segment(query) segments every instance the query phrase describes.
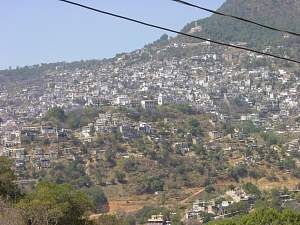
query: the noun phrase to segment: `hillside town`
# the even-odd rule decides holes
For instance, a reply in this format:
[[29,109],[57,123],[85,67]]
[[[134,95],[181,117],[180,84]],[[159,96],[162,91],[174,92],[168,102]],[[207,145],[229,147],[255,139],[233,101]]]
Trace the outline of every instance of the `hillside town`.
[[[89,186],[97,183],[103,186],[125,183],[131,176],[120,171],[113,180],[108,171],[105,180],[93,177],[96,170],[92,168],[100,160],[110,161],[107,156],[111,151],[111,145],[118,140],[119,146],[112,157],[118,160],[135,160],[148,166],[157,164],[156,154],[167,147],[171,153],[188,160],[200,160],[208,162],[207,157],[218,157],[219,162],[213,162],[217,175],[211,175],[209,171],[200,173],[208,175],[208,181],[191,179],[183,185],[208,186],[214,183],[210,176],[219,178],[230,174],[231,179],[238,181],[241,177],[248,176],[256,177],[265,176],[270,180],[274,179],[274,170],[261,175],[253,169],[262,169],[267,165],[276,164],[275,168],[290,176],[300,178],[300,172],[298,171],[300,142],[298,135],[300,131],[299,100],[300,74],[292,68],[277,67],[276,62],[262,56],[217,47],[209,42],[190,43],[170,41],[151,45],[131,53],[121,54],[110,60],[96,61],[84,61],[71,64],[60,63],[43,72],[38,79],[27,81],[20,80],[0,87],[0,155],[14,160],[16,174],[21,185],[35,182],[63,161],[70,162],[80,162],[84,168],[81,172],[88,177],[83,186]],[[218,202],[197,200],[182,220],[196,219],[203,222],[203,213],[211,215],[215,219],[233,216],[240,211],[226,210],[230,205],[244,201],[251,205],[254,199],[242,190],[233,190],[226,193],[231,199]],[[63,114],[76,116],[79,111],[91,111],[93,115],[85,122],[68,119],[54,120],[49,114],[53,109],[61,110]],[[170,224],[161,214],[149,219],[149,224]],[[166,182],[145,191],[150,193],[158,193],[165,190]],[[112,135],[116,138],[111,142],[100,139]],[[174,111],[185,114],[183,118],[173,115]],[[243,167],[254,168],[243,175]],[[230,172],[230,168],[238,168],[236,173]],[[142,147],[136,143],[144,143],[147,147]],[[247,43],[237,43],[243,47]],[[38,66],[25,68],[31,70]],[[206,171],[206,167],[198,171]],[[66,122],[72,125],[65,126]]]
[[[61,135],[70,135],[70,130],[59,129],[55,127],[30,127],[33,121],[44,117],[51,107],[60,107],[68,111],[83,107],[95,107],[100,108],[107,105],[118,107],[134,108],[141,107],[148,111],[154,110],[157,105],[171,104],[189,104],[200,113],[205,113],[213,115],[215,122],[224,121],[228,123],[238,121],[252,121],[256,126],[279,133],[296,133],[300,131],[297,119],[299,112],[299,97],[298,92],[300,81],[297,72],[265,66],[247,66],[237,66],[236,62],[242,62],[244,57],[250,60],[264,60],[264,57],[238,52],[217,51],[220,50],[208,42],[193,44],[171,43],[164,48],[150,47],[128,54],[123,54],[107,62],[94,63],[89,67],[88,62],[81,67],[64,69],[64,65],[57,66],[51,71],[47,71],[39,80],[9,85],[0,87],[0,101],[1,109],[0,114],[2,154],[18,156],[22,156],[21,139],[21,134],[32,135],[36,133],[46,136],[61,133]],[[93,124],[97,132],[107,132],[120,128],[125,138],[130,138],[139,135],[131,130],[142,130],[148,133],[152,133],[152,126],[146,123],[133,124],[115,114],[105,114],[98,117]],[[196,52],[187,57],[177,57],[172,55],[161,60],[159,58],[174,51],[188,51],[189,48]],[[80,131],[82,140],[89,141],[89,127],[82,127]],[[218,139],[222,137],[223,133],[217,130],[209,132],[212,139]],[[296,139],[289,144],[289,151],[297,151],[298,144]],[[144,58],[148,60],[140,60]]]
[[189,0],[151,1],[100,1],[60,0],[56,1],[3,1],[0,8],[1,39],[0,52],[0,225],[300,225],[300,0],[217,0],[200,2]]

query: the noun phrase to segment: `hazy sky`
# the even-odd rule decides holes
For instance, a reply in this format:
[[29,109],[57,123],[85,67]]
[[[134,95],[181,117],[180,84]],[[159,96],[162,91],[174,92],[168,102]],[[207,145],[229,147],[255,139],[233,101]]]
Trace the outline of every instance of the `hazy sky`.
[[[10,66],[38,64],[44,62],[71,61],[83,59],[98,59],[111,57],[118,53],[131,51],[155,40],[161,36],[164,32],[123,21],[79,8],[54,0],[1,0],[0,5],[0,69],[7,68]],[[179,30],[187,23],[203,17],[208,16],[208,14],[199,10],[180,5],[169,0],[73,0],[83,4],[87,4],[100,9],[122,14]],[[217,9],[225,0],[188,0],[191,2],[214,9]]]

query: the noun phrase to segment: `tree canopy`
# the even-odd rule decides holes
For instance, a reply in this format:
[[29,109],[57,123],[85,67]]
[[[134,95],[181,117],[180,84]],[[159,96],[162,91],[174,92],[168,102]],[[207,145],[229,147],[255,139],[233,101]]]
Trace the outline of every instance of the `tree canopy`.
[[287,210],[281,212],[274,209],[261,209],[263,210],[258,210],[254,212],[247,215],[241,216],[243,217],[228,220],[218,221],[213,221],[207,224],[210,225],[263,225],[296,225],[300,224],[300,213],[298,212]]
[[92,208],[92,203],[88,197],[84,192],[75,189],[69,185],[60,185],[46,182],[42,182],[36,187],[35,191],[26,195],[25,198],[20,201],[17,206],[19,209],[23,210],[26,218],[30,221],[32,225],[48,224],[52,225],[78,225],[85,224],[84,216],[86,211]]
[[18,187],[14,182],[15,178],[16,178],[14,173],[12,169],[12,163],[8,158],[4,157],[0,157],[0,195],[3,199],[16,200],[20,195],[20,191]]

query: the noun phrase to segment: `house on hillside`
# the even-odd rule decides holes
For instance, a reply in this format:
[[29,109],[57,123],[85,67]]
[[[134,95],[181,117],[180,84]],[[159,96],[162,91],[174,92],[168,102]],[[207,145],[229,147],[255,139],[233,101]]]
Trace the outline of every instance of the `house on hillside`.
[[148,111],[152,111],[156,109],[155,108],[157,103],[157,101],[151,100],[142,100],[141,103],[142,108]]
[[119,127],[120,132],[122,135],[123,139],[134,139],[139,137],[139,135],[138,130],[133,126],[123,125]]
[[161,214],[157,215],[152,215],[150,219],[148,219],[147,225],[171,225],[171,222],[166,219],[166,217]]
[[51,126],[41,126],[40,131],[42,135],[53,135],[57,133],[57,129]]
[[222,132],[218,131],[212,131],[208,133],[211,140],[219,139],[220,138],[223,136]]
[[177,142],[173,144],[172,147],[173,151],[178,154],[182,154],[183,155],[190,151],[190,149],[188,143],[182,142]]

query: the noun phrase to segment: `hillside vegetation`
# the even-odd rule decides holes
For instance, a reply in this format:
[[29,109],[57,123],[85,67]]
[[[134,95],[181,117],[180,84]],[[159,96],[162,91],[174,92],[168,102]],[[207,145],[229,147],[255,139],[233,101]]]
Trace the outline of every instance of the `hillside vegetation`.
[[273,225],[277,224],[284,225],[298,225],[300,222],[300,214],[297,212],[290,211],[288,210],[280,212],[275,210],[276,209],[266,209],[262,210],[259,210],[252,213],[248,215],[246,215],[240,218],[229,220],[219,221],[215,221],[208,224],[211,225],[246,225],[244,224],[251,225]]
[[[218,11],[249,19],[271,26],[292,31],[299,32],[300,30],[298,25],[300,21],[299,15],[300,13],[300,2],[296,0],[266,0],[262,1],[258,0],[227,0]],[[197,21],[197,25],[201,26],[202,30],[196,34],[212,39],[236,42],[247,42],[253,46],[260,46],[268,44],[275,44],[283,41],[283,34],[279,32],[273,31],[266,29],[230,18],[225,18],[218,15],[212,15],[212,16],[202,20]],[[183,30],[187,32],[193,27],[195,26],[195,21],[186,26]]]

